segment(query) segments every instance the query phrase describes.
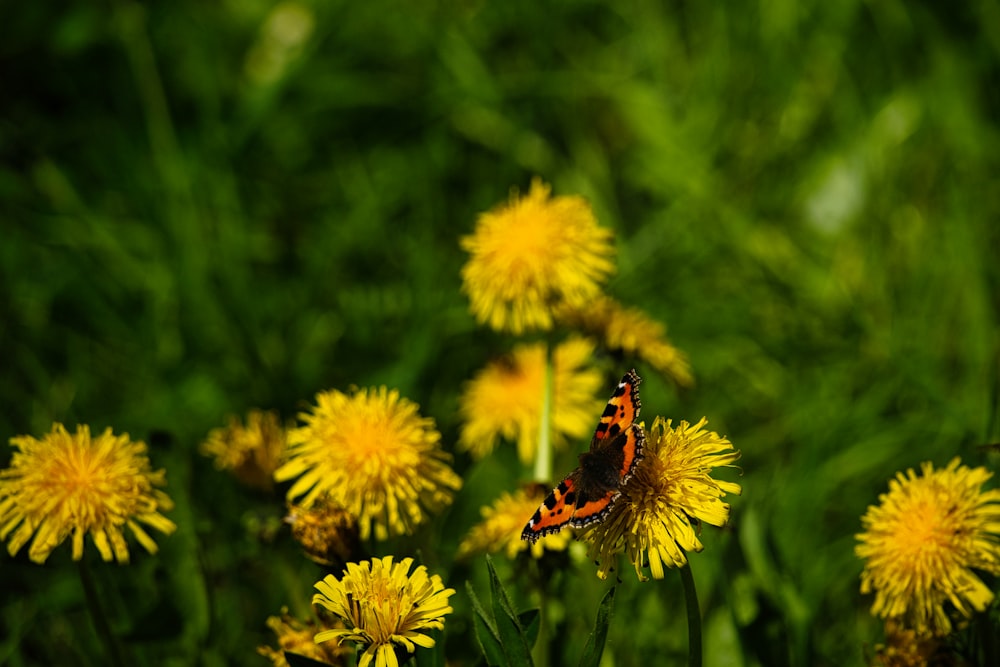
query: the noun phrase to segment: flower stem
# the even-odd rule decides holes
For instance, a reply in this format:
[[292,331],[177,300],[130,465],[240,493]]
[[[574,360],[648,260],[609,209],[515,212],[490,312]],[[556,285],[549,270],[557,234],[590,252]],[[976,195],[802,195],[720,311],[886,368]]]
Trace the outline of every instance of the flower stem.
[[78,562],[78,569],[83,587],[89,613],[100,640],[104,645],[107,655],[107,663],[115,667],[122,667],[126,664],[122,656],[121,648],[111,629],[101,605],[93,578],[85,558],[81,558]]
[[553,359],[551,343],[546,343],[545,352],[544,373],[539,437],[535,461],[534,480],[549,484],[552,480],[552,467],[551,414],[553,383]]
[[702,633],[700,612],[694,580],[689,561],[679,569],[679,573],[683,587],[686,605],[688,625],[689,653],[688,663],[689,667],[702,667]]

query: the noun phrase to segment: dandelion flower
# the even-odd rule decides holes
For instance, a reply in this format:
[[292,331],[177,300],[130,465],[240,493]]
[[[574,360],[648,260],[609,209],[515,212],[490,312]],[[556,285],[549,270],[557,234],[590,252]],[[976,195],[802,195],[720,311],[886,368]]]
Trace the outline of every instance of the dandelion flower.
[[611,350],[629,357],[643,360],[664,376],[670,378],[680,386],[692,386],[693,380],[690,365],[685,354],[672,345],[667,337],[665,326],[638,309],[625,307],[609,297],[603,296],[581,308],[562,310],[559,318],[583,332],[594,336]]
[[126,526],[148,553],[156,553],[157,545],[139,524],[145,524],[167,535],[175,531],[176,525],[159,513],[173,508],[173,503],[164,492],[153,487],[165,485],[165,471],[151,471],[145,443],[131,441],[127,434],[114,435],[110,428],[92,439],[88,425],[80,425],[73,435],[57,422],[41,440],[28,436],[13,437],[10,442],[16,449],[9,468],[0,471],[0,540],[8,539],[8,551],[13,556],[31,539],[28,558],[37,563],[43,563],[56,546],[72,535],[72,558],[79,561],[83,556],[84,536],[89,534],[104,561],[129,562],[129,552],[123,530]]
[[740,495],[741,485],[713,479],[710,473],[715,467],[730,466],[741,456],[728,439],[703,429],[707,422],[704,418],[693,426],[682,420],[677,428],[671,428],[672,421],[657,417],[646,439],[643,460],[637,464],[633,475],[622,489],[622,494],[605,520],[584,533],[598,559],[598,576],[605,578],[613,567],[617,553],[626,552],[640,580],[646,580],[641,568],[647,560],[653,578],[664,578],[664,566],[680,567],[687,563],[686,551],[700,552],[703,547],[695,532],[693,522],[701,521],[716,526],[724,526],[728,521],[730,506],[720,500],[728,493]]
[[286,446],[286,433],[277,414],[269,411],[252,410],[248,413],[245,426],[236,416],[230,417],[227,427],[210,430],[206,440],[201,446],[201,453],[214,457],[216,468],[232,470],[238,479],[247,484],[263,490],[270,490],[273,486],[273,474],[279,465]]
[[[287,609],[283,609],[281,616],[268,617],[266,624],[275,633],[278,645],[277,649],[267,646],[257,647],[257,653],[271,660],[274,667],[290,667],[284,652],[296,654],[324,664],[339,665],[346,664],[350,649],[331,643],[317,644],[314,640],[315,634],[323,629],[315,620],[302,621],[289,615]],[[339,620],[334,620],[329,624],[342,628],[343,624]]]
[[475,553],[495,553],[503,550],[507,557],[513,559],[518,553],[530,548],[530,555],[534,558],[539,558],[547,551],[564,551],[572,540],[572,535],[570,531],[549,534],[534,542],[530,542],[520,539],[526,516],[532,515],[549,492],[549,488],[535,483],[527,488],[522,488],[512,494],[504,492],[491,506],[482,508],[483,521],[472,529],[459,546],[458,557],[462,558]]
[[553,309],[560,307],[582,307],[600,293],[602,283],[614,269],[611,231],[599,227],[587,201],[580,196],[561,196],[550,199],[550,187],[535,179],[527,196],[519,199],[514,195],[509,203],[481,215],[473,235],[462,238],[461,246],[472,255],[462,270],[464,290],[469,296],[472,313],[480,323],[485,323],[495,330],[519,334],[527,330],[549,330],[553,324]]
[[[546,355],[544,343],[517,346],[509,358],[489,364],[466,386],[460,399],[460,411],[463,421],[459,437],[459,447],[480,458],[490,453],[501,439],[517,443],[520,460],[527,463],[534,459],[541,426],[543,389],[545,378]],[[603,379],[600,373],[589,365],[594,353],[593,343],[575,336],[556,347],[553,363],[554,371],[551,419],[554,445],[561,446],[568,440],[590,436],[602,405],[596,393],[603,387]]]
[[920,477],[911,468],[889,482],[889,492],[879,496],[879,506],[870,506],[861,521],[865,531],[857,536],[856,554],[865,561],[861,584],[861,593],[875,592],[872,614],[883,618],[899,620],[904,626],[921,634],[944,636],[952,631],[952,622],[945,607],[948,602],[959,616],[968,618],[973,610],[981,613],[991,602],[994,594],[971,570],[1000,574],[1000,488],[981,492],[980,487],[992,476],[984,467],[967,468],[956,457],[943,469],[935,471],[931,463],[923,463]]
[[320,499],[341,506],[358,520],[361,539],[367,539],[373,530],[377,539],[386,539],[389,534],[408,534],[426,519],[426,512],[438,511],[451,502],[455,491],[461,486],[461,480],[448,465],[449,455],[440,448],[440,436],[431,419],[420,417],[416,404],[400,396],[398,391],[381,387],[377,389],[360,389],[349,395],[336,390],[319,393],[312,412],[299,415],[305,425],[290,431],[287,460],[275,473],[275,480],[282,481],[297,478],[287,493],[288,501],[304,496],[299,504],[309,509]]
[[366,646],[357,667],[366,667],[374,661],[376,667],[397,666],[400,662],[397,652],[413,653],[417,646],[428,648],[434,646],[436,640],[424,633],[434,629],[443,630],[444,616],[452,612],[448,599],[456,591],[445,588],[439,575],[429,576],[425,567],[421,565],[409,574],[414,559],[406,558],[394,565],[392,556],[357,563],[349,563],[340,580],[329,574],[314,586],[319,592],[313,596],[313,604],[321,606],[344,620],[348,629],[333,629],[320,632],[314,636],[317,643],[335,640],[339,643],[349,640]]
[[361,548],[357,523],[356,519],[341,507],[321,500],[309,508],[292,505],[285,521],[290,524],[293,537],[300,543],[310,559],[322,565],[339,568],[349,561],[356,560],[360,553]]

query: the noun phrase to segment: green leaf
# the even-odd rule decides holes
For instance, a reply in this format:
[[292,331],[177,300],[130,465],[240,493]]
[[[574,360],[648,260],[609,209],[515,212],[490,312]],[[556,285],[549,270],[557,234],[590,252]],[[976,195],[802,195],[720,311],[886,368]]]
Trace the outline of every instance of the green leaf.
[[532,609],[520,613],[518,616],[520,625],[523,630],[529,646],[532,647],[535,645],[539,632],[540,626],[540,609]]
[[481,650],[489,667],[501,667],[507,664],[507,660],[500,642],[499,634],[493,621],[486,613],[472,587],[471,583],[467,581],[466,588],[471,600],[473,609],[474,631]]
[[491,557],[486,557],[489,573],[494,617],[500,640],[508,664],[516,666],[533,665],[529,645],[523,629],[520,624],[518,616],[495,570]]
[[598,667],[606,642],[613,606],[616,587],[612,587],[605,595],[599,607],[594,629],[589,637],[584,649],[580,664],[581,667]]

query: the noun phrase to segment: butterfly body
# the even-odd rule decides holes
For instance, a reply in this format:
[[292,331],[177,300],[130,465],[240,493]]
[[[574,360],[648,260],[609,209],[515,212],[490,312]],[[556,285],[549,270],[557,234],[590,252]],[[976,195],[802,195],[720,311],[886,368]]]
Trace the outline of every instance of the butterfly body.
[[604,520],[620,495],[620,490],[634,472],[635,466],[642,457],[644,435],[640,426],[635,422],[641,406],[638,393],[639,376],[632,370],[625,374],[616,388],[601,417],[588,451],[580,454],[578,467],[553,489],[522,531],[522,539],[533,542],[545,535],[557,532],[567,525],[579,528]]

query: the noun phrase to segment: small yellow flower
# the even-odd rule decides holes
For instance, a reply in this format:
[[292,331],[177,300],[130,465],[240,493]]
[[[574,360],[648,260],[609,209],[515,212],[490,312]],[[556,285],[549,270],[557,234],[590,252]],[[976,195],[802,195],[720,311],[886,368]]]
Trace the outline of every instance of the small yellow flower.
[[[519,459],[526,464],[535,458],[540,431],[546,359],[544,343],[516,347],[510,357],[488,365],[464,388],[459,408],[463,423],[459,436],[459,448],[481,458],[491,452],[501,439],[517,443]],[[553,444],[560,447],[569,439],[589,438],[597,424],[602,404],[596,393],[604,387],[601,373],[589,365],[594,353],[593,343],[578,337],[567,340],[556,347],[553,362],[554,369],[551,413]]]
[[177,526],[159,512],[172,509],[173,503],[164,492],[153,487],[165,485],[165,472],[151,470],[144,442],[132,442],[126,434],[115,436],[109,428],[93,439],[88,426],[81,424],[73,435],[57,422],[41,440],[28,436],[13,437],[9,442],[20,451],[14,453],[10,468],[0,471],[0,540],[9,538],[8,551],[13,556],[32,538],[29,559],[42,564],[57,545],[72,535],[72,556],[75,561],[83,557],[84,536],[88,533],[105,561],[129,562],[129,553],[123,530],[126,526],[148,552],[156,553],[157,545],[139,524],[145,524],[165,534],[171,534]]
[[440,448],[440,436],[431,419],[420,417],[417,405],[383,386],[377,389],[360,389],[349,395],[335,390],[318,393],[316,407],[309,413],[299,414],[305,425],[290,431],[287,460],[275,473],[275,479],[280,482],[298,477],[287,493],[289,502],[302,496],[301,505],[309,509],[320,499],[340,506],[357,518],[362,539],[367,539],[374,529],[376,539],[386,539],[389,534],[408,534],[426,519],[426,512],[436,512],[451,502],[462,481],[448,465],[449,455]]
[[399,666],[397,651],[413,653],[417,646],[428,648],[434,646],[436,640],[424,633],[433,629],[443,630],[445,616],[453,611],[447,600],[456,591],[445,588],[439,575],[429,576],[425,566],[420,566],[409,575],[414,559],[406,558],[394,565],[392,555],[383,558],[348,565],[340,580],[331,575],[316,583],[313,604],[321,606],[344,620],[348,629],[332,629],[317,633],[314,640],[319,643],[336,639],[339,644],[348,639],[366,647],[357,667],[367,667],[374,659],[376,667]]
[[549,491],[548,487],[536,484],[518,490],[512,494],[504,492],[491,506],[482,508],[483,521],[474,527],[459,546],[458,557],[463,558],[475,553],[495,553],[503,550],[507,557],[513,559],[520,552],[530,548],[530,555],[534,558],[539,558],[547,551],[564,551],[572,540],[572,532],[568,530],[547,535],[534,542],[522,540],[521,536],[526,520],[537,510]]
[[993,601],[993,593],[971,570],[978,569],[995,575],[1000,573],[1000,488],[981,492],[980,487],[992,476],[984,467],[967,468],[956,457],[943,469],[935,471],[931,463],[923,463],[921,477],[911,469],[889,481],[889,492],[879,496],[879,506],[870,506],[862,519],[865,531],[857,536],[856,554],[865,561],[861,585],[861,593],[875,592],[872,614],[883,618],[896,619],[919,634],[946,635],[952,631],[952,621],[945,607],[948,603],[960,617],[968,618],[973,611],[982,612]]
[[270,490],[273,486],[273,474],[279,465],[286,447],[286,433],[276,413],[253,410],[248,413],[245,427],[236,416],[230,417],[227,427],[211,430],[200,449],[203,454],[214,457],[216,468],[231,470],[242,482],[263,490]]
[[[351,649],[334,644],[317,644],[314,640],[314,635],[322,629],[315,620],[302,621],[289,615],[287,609],[283,609],[281,616],[268,617],[267,626],[276,634],[278,649],[267,646],[257,647],[257,653],[271,660],[274,667],[290,667],[284,654],[287,651],[325,664],[336,665],[346,664]],[[343,627],[339,620],[332,623],[339,627]]]
[[349,561],[356,560],[360,555],[361,548],[357,523],[356,519],[342,508],[327,502],[320,501],[310,508],[291,506],[286,520],[291,526],[292,535],[302,546],[307,556],[315,562],[333,568],[341,568]]
[[598,559],[598,576],[605,578],[613,567],[618,553],[626,551],[640,580],[646,580],[641,570],[645,559],[655,579],[664,578],[664,566],[681,567],[687,563],[686,551],[700,552],[703,548],[692,524],[695,520],[722,527],[728,521],[730,506],[721,500],[727,493],[739,495],[742,490],[739,484],[712,479],[710,472],[716,467],[730,466],[741,457],[727,438],[702,429],[708,421],[704,418],[693,426],[682,420],[677,428],[671,428],[672,421],[657,417],[646,439],[643,459],[636,465],[635,472],[622,489],[622,494],[605,520],[585,533],[584,538],[592,542],[592,551]]
[[550,187],[535,179],[527,196],[519,199],[514,195],[508,204],[481,215],[473,235],[462,238],[461,246],[472,255],[462,270],[464,290],[468,295],[472,312],[480,323],[486,323],[495,330],[519,334],[527,330],[549,330],[553,324],[553,309],[564,306],[579,308],[600,294],[601,284],[614,269],[612,238],[610,231],[598,226],[589,204],[580,196],[561,196],[550,199]]
[[665,326],[638,309],[625,307],[609,297],[602,296],[581,308],[562,310],[559,318],[584,333],[594,336],[612,351],[645,361],[657,371],[682,386],[692,386],[693,380],[690,365],[685,354],[672,345],[667,337]]

